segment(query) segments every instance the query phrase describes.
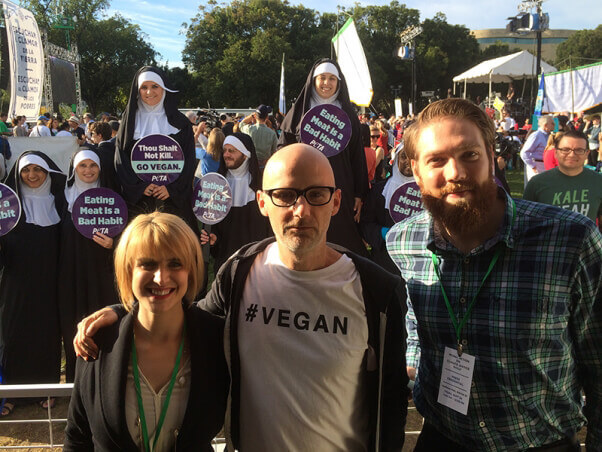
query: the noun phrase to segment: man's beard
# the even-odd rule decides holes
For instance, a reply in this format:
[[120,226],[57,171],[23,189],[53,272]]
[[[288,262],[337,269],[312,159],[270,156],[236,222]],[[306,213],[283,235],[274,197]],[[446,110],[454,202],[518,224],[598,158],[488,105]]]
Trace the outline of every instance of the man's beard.
[[[441,189],[440,197],[433,196],[421,189],[423,205],[431,214],[434,220],[451,233],[464,235],[476,232],[485,225],[497,195],[497,185],[491,176],[487,181],[480,185],[469,180],[458,183],[449,183]],[[445,201],[445,195],[466,190],[471,190],[474,196],[471,201],[461,200],[453,205]]]

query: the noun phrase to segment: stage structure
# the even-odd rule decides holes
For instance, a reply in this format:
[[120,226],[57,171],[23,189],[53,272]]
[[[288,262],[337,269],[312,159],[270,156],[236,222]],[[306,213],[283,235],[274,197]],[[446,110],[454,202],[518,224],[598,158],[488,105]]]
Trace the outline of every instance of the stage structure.
[[53,57],[70,63],[74,66],[75,102],[76,109],[75,113],[80,116],[83,112],[83,107],[81,91],[80,76],[80,71],[79,67],[81,60],[78,51],[77,43],[73,42],[70,43],[71,50],[69,50],[49,42],[48,41],[47,33],[43,30],[42,35],[44,49],[45,67],[44,97],[47,110],[54,113],[54,102],[52,82],[52,67],[51,60]]

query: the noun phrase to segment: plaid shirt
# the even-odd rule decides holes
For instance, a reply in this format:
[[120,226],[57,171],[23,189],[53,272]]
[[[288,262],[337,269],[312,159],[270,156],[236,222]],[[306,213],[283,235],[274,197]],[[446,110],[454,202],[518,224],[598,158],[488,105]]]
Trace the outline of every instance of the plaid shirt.
[[[426,420],[449,438],[474,450],[517,450],[544,445],[574,435],[588,421],[587,450],[601,450],[602,440],[602,237],[593,222],[581,215],[554,207],[516,199],[516,216],[513,226],[511,200],[506,195],[506,213],[502,224],[495,236],[465,256],[436,232],[430,213],[425,211],[394,226],[387,236],[387,249],[406,281],[409,295],[406,321],[408,328],[407,365],[420,368],[413,394],[415,404]],[[465,416],[442,405],[437,402],[445,346],[457,348],[456,335],[446,307],[431,258],[431,251],[439,258],[442,282],[456,317],[461,320],[480,284],[498,246],[503,248],[500,257],[480,292],[471,315],[461,333],[464,351],[476,357],[468,412]],[[582,409],[580,395],[582,387],[587,395],[587,406]]]

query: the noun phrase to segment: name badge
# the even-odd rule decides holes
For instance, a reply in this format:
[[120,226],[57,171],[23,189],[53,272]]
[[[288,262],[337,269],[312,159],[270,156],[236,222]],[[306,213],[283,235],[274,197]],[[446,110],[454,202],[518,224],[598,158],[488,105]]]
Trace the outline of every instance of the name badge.
[[467,414],[470,396],[471,386],[474,369],[475,357],[466,353],[458,354],[458,350],[445,346],[443,362],[441,379],[438,396],[438,403],[448,407],[464,415]]

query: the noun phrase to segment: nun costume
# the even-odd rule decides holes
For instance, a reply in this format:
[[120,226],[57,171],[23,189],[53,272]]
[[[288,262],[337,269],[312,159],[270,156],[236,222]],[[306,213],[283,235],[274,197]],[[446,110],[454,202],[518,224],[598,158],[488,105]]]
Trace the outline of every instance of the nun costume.
[[[146,66],[138,71],[133,80],[128,103],[116,138],[115,169],[122,194],[128,205],[130,219],[141,213],[147,213],[158,210],[174,214],[184,219],[198,236],[199,232],[196,219],[192,210],[192,191],[194,174],[196,167],[196,158],[193,132],[191,123],[177,108],[176,90],[171,88],[162,71],[154,67]],[[167,135],[176,140],[181,147],[184,155],[184,167],[179,177],[173,182],[165,186],[166,190],[138,178],[131,165],[131,153],[136,140],[152,134],[160,134]],[[158,98],[149,97],[140,88],[144,86],[157,88]]]
[[10,384],[58,383],[60,376],[60,364],[61,348],[57,302],[60,214],[65,204],[64,194],[65,178],[57,165],[47,156],[40,151],[26,151],[18,158],[5,181],[18,195],[22,208],[21,216],[16,227],[6,235],[0,237],[0,262],[3,268],[2,280],[0,284],[0,310],[2,338],[2,383]]
[[376,183],[371,190],[362,209],[360,226],[364,239],[371,247],[371,259],[386,270],[393,274],[400,275],[399,269],[392,261],[387,251],[385,238],[388,231],[395,223],[389,212],[389,208],[393,194],[399,187],[414,180],[409,161],[401,148],[395,154],[391,175],[387,180]]
[[[59,262],[60,276],[58,299],[60,322],[66,358],[66,382],[73,382],[76,358],[72,343],[77,330],[77,321],[107,305],[117,304],[119,300],[115,289],[113,265],[113,239],[100,233],[92,240],[85,237],[77,231],[72,220],[72,210],[74,202],[82,193],[91,188],[106,187],[106,181],[103,176],[104,170],[99,156],[95,151],[84,149],[74,154],[70,163],[69,174],[64,192],[67,203],[61,217],[61,250]],[[97,166],[96,179],[87,182],[79,178],[77,169],[79,164]]]
[[214,269],[215,274],[226,260],[241,247],[251,242],[258,241],[271,236],[272,232],[268,219],[261,214],[256,199],[256,191],[261,188],[260,184],[259,165],[254,145],[250,136],[241,132],[236,132],[224,138],[224,146],[230,144],[246,157],[241,165],[235,169],[227,169],[223,155],[220,160],[220,167],[218,172],[226,178],[232,191],[232,207],[225,219],[213,226],[211,232],[215,234],[217,240],[211,249],[211,253],[215,260]]
[[[358,199],[362,199],[367,195],[369,188],[366,161],[362,140],[359,120],[350,101],[348,90],[343,74],[335,60],[325,59],[320,59],[314,65],[309,73],[305,85],[298,96],[294,105],[287,114],[281,126],[282,131],[278,144],[278,148],[301,141],[300,132],[302,119],[306,112],[317,105],[326,104],[332,104],[344,110],[351,120],[352,132],[350,140],[345,149],[337,155],[328,158],[330,162],[334,173],[336,186],[342,191],[341,207],[338,213],[332,217],[326,240],[344,247],[363,256],[367,256],[367,252],[360,235],[358,226],[354,219],[354,205]],[[335,92],[330,96],[324,93],[318,94],[316,87],[316,79],[321,74],[334,75],[338,81]]]

